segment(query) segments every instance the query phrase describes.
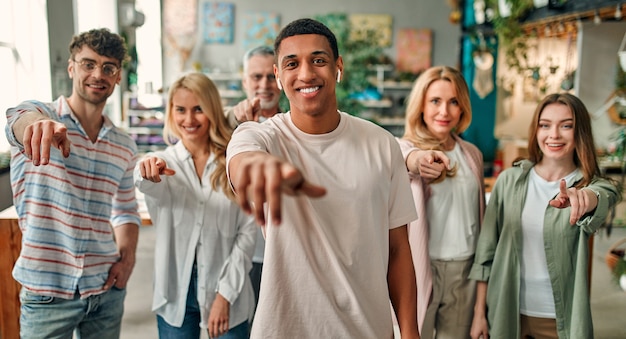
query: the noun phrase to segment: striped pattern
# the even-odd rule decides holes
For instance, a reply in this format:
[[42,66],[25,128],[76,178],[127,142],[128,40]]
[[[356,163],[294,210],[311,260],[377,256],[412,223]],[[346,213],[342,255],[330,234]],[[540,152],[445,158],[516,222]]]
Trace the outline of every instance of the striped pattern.
[[[64,298],[72,298],[78,289],[82,297],[100,293],[111,266],[120,258],[114,239],[113,227],[128,223],[140,225],[132,177],[136,159],[136,144],[126,133],[116,128],[105,115],[103,126],[95,143],[91,142],[67,104],[65,98],[61,97],[53,103],[47,104],[34,101],[27,101],[7,111],[7,136],[12,146],[11,179],[14,200],[23,234],[22,250],[13,272],[14,278],[25,287],[36,293]],[[33,110],[41,112],[66,125],[71,143],[71,155],[65,159],[57,149],[51,149],[50,164],[43,166],[33,166],[31,161],[23,155],[23,148],[11,132],[11,127],[20,114]]]

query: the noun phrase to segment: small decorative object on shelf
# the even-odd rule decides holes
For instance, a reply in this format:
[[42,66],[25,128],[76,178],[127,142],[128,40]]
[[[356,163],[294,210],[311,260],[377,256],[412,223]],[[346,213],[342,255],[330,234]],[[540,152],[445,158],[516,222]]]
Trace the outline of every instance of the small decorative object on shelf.
[[135,141],[140,152],[146,152],[158,150],[165,148],[166,146],[162,136],[165,109],[164,104],[164,100],[160,93],[146,93],[138,96],[136,93],[126,93],[124,100],[124,119],[123,124],[129,134]]
[[561,9],[565,7],[565,6],[568,2],[568,0],[549,0],[548,3],[548,8],[553,9]]
[[623,290],[626,291],[626,267],[625,250],[618,247],[626,244],[626,238],[622,238],[611,246],[608,250],[605,256],[605,260],[607,265],[613,276],[615,282],[618,283]]

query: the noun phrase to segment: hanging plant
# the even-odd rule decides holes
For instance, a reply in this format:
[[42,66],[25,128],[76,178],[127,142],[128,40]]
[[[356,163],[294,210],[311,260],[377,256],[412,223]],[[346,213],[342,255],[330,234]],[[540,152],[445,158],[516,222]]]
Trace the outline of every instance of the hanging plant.
[[500,10],[496,10],[497,13],[492,22],[494,31],[498,37],[500,45],[504,52],[505,62],[508,67],[519,74],[523,74],[528,68],[528,37],[523,30],[521,22],[525,19],[528,14],[534,7],[533,0],[486,0],[487,8],[498,9],[502,1],[507,8],[506,12],[507,16],[502,16]]

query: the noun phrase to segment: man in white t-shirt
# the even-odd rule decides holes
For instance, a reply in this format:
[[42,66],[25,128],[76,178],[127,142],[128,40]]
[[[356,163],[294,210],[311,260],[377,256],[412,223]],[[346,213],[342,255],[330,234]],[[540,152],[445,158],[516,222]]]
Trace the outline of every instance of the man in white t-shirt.
[[251,338],[393,338],[393,327],[389,299],[393,305],[403,339],[418,338],[415,277],[405,224],[417,218],[400,149],[392,134],[374,124],[338,111],[334,81],[340,81],[343,64],[334,34],[324,25],[312,19],[299,19],[287,25],[279,34],[275,42],[276,62],[274,70],[279,87],[283,87],[290,104],[290,112],[274,116],[261,124],[243,123],[236,130],[228,147],[227,158],[230,180],[243,210],[254,215],[258,223],[264,227],[266,242],[264,265],[259,302],[252,331]]

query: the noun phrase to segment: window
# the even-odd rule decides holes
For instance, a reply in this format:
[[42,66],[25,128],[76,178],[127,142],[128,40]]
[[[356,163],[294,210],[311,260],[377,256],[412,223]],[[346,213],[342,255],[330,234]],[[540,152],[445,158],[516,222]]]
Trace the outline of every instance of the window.
[[3,76],[0,82],[0,133],[0,152],[8,151],[10,147],[5,135],[6,117],[6,110],[24,100],[36,98],[42,100],[49,100],[51,95],[50,86],[50,71],[48,45],[48,40],[40,38],[48,36],[46,9],[46,0],[3,0],[3,7],[0,13],[0,72]]

